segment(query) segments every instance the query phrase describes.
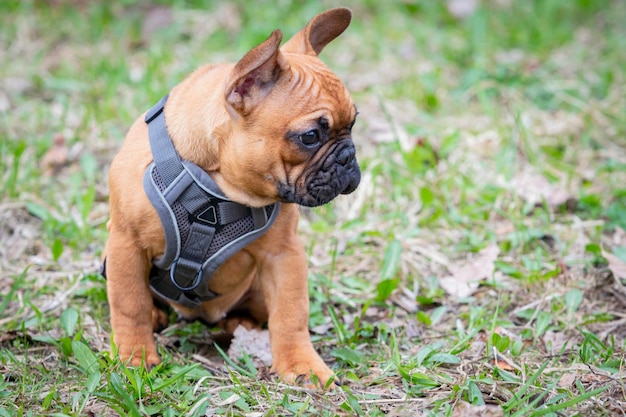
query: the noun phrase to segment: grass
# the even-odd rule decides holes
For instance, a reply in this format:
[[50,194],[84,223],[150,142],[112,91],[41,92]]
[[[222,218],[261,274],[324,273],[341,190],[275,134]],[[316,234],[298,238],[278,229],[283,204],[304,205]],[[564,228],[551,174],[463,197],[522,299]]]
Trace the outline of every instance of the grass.
[[[206,62],[235,60],[278,27],[291,35],[314,14],[336,4],[329,2],[164,1],[147,6],[132,2],[10,1],[0,4],[0,413],[4,415],[281,415],[459,415],[464,406],[474,413],[506,416],[623,415],[626,405],[623,380],[626,327],[626,290],[607,264],[603,250],[626,262],[626,95],[625,2],[606,0],[485,1],[467,17],[454,16],[443,1],[346,2],[355,11],[353,26],[322,55],[352,91],[361,113],[354,132],[364,179],[357,192],[320,209],[304,210],[300,228],[310,257],[311,327],[316,348],[345,383],[339,390],[325,394],[282,385],[248,357],[226,361],[212,342],[222,335],[198,323],[175,323],[157,337],[164,363],[152,371],[128,368],[109,352],[110,331],[104,282],[97,275],[98,257],[106,238],[108,166],[132,121],[193,69]],[[480,286],[455,294],[473,260],[473,277],[484,277]],[[55,139],[62,142],[60,163],[45,163]],[[148,20],[170,20],[170,25],[156,29]],[[443,284],[452,275],[453,289]],[[487,261],[487,249],[498,254]]]

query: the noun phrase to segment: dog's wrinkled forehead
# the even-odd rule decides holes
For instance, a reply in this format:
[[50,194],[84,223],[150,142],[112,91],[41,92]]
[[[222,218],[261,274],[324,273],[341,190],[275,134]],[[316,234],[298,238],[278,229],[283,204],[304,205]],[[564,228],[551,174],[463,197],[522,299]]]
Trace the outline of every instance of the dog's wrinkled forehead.
[[298,55],[297,59],[289,59],[289,77],[290,91],[295,95],[291,101],[296,105],[309,106],[311,111],[327,111],[330,123],[338,125],[350,124],[356,116],[356,110],[352,99],[347,89],[338,77],[321,61],[316,57]]

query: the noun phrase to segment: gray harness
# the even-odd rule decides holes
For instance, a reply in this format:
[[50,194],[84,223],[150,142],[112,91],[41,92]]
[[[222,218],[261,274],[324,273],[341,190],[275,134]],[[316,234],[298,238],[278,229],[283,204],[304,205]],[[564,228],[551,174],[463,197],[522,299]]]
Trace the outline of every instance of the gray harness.
[[225,261],[266,232],[278,215],[280,204],[276,203],[262,208],[252,208],[229,200],[205,171],[190,161],[182,160],[176,151],[167,130],[163,111],[167,95],[146,114],[145,121],[149,127],[149,139],[154,161],[146,169],[143,180],[144,189],[160,218],[165,233],[166,247],[164,255],[154,260],[149,280],[152,291],[163,298],[192,308],[218,296],[209,290],[209,281],[213,274]]

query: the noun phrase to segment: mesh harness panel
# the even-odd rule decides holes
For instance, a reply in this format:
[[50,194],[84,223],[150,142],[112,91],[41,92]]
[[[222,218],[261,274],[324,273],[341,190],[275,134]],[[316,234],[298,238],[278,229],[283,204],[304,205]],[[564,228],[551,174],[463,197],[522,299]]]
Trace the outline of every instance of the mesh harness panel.
[[153,267],[150,273],[150,288],[161,297],[191,308],[218,296],[209,290],[209,281],[214,272],[229,258],[262,235],[273,223],[279,212],[280,204],[276,203],[262,208],[253,208],[228,200],[206,172],[190,161],[182,160],[176,151],[167,130],[163,111],[167,95],[146,114],[145,121],[149,127],[149,139],[154,161],[146,169],[143,180],[144,190],[158,213],[165,233],[166,247],[163,257],[153,260]]

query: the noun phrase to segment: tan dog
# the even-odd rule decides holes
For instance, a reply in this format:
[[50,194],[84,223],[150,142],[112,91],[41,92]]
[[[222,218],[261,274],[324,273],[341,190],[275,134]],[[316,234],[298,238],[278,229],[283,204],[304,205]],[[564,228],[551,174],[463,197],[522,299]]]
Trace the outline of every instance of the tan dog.
[[[281,48],[281,31],[275,30],[268,39],[250,51],[236,64],[207,65],[197,70],[171,91],[163,112],[169,135],[181,159],[193,162],[212,178],[227,200],[252,208],[281,203],[266,232],[230,257],[204,282],[213,296],[193,305],[166,300],[182,317],[216,323],[231,331],[240,323],[250,326],[268,322],[273,360],[272,369],[287,381],[294,382],[298,376],[315,374],[323,386],[334,374],[314,350],[308,332],[309,307],[307,281],[307,263],[303,245],[297,234],[298,216],[297,204],[311,206],[323,205],[341,193],[351,193],[359,183],[360,175],[350,135],[357,111],[342,82],[318,58],[318,53],[347,28],[351,19],[350,9],[338,8],[319,14]],[[160,362],[152,332],[168,324],[164,313],[156,307],[153,298],[163,300],[151,290],[150,278],[154,262],[166,254],[166,236],[161,218],[145,191],[142,178],[154,159],[149,140],[149,128],[143,117],[133,124],[118,155],[113,160],[110,171],[110,206],[109,237],[105,250],[107,286],[115,344],[121,357],[134,365],[154,366]]]

